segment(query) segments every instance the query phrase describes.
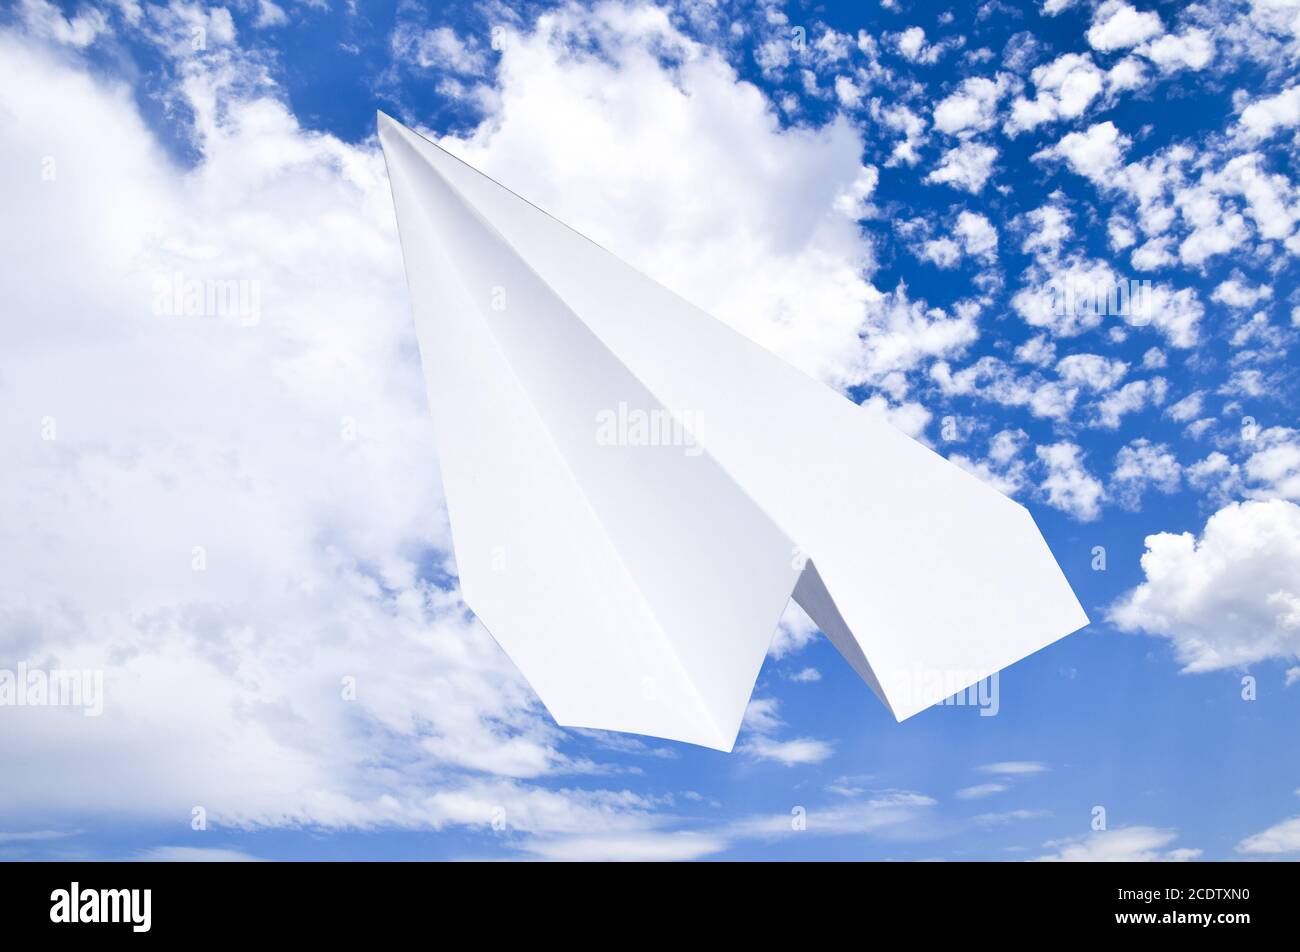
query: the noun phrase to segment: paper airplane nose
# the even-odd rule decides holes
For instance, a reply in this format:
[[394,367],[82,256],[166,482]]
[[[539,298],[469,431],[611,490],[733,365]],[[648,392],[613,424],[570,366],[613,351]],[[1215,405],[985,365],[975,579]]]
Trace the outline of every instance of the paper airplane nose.
[[1088,620],[1026,509],[689,303],[512,192],[381,112],[377,121],[392,188],[464,600],[511,658],[559,724],[653,735],[730,751],[781,612],[792,595],[900,721],[1087,624]]

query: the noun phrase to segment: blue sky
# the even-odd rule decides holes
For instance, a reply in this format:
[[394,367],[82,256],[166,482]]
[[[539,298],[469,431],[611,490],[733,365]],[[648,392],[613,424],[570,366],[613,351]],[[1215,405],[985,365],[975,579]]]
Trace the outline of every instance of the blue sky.
[[[829,5],[623,4],[74,3],[21,0],[0,13],[0,143],[6,167],[4,252],[24,276],[0,325],[0,438],[5,442],[0,667],[102,671],[103,715],[53,707],[3,706],[0,856],[113,858],[1256,859],[1299,855],[1300,447],[1296,387],[1300,6],[1287,1]],[[734,754],[643,738],[560,730],[459,600],[388,191],[373,127],[376,108],[396,116],[1029,507],[1094,623],[1001,673],[994,717],[976,706],[937,706],[899,725],[797,610],[783,621]],[[177,313],[158,301],[159,277],[247,287],[240,313]],[[1129,281],[1151,281],[1150,315],[1053,310],[1050,288],[1096,293]]]

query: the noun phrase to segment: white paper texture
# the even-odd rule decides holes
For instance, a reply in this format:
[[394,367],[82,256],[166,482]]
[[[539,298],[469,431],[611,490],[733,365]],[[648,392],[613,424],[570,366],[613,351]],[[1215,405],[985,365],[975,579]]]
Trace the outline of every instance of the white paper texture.
[[381,113],[380,137],[388,165],[463,594],[467,603],[519,668],[560,725],[636,732],[730,751],[779,617],[792,594],[900,721],[1087,624],[1086,616],[1025,508],[702,311],[435,145]]

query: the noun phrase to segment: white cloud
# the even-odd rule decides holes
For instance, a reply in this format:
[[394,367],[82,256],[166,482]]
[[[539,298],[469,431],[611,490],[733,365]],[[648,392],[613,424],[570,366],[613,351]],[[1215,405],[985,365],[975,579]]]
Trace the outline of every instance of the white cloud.
[[[161,154],[126,93],[0,33],[0,85],[7,149],[42,145],[59,157],[59,176],[40,197],[14,179],[0,184],[11,221],[24,221],[25,242],[4,250],[31,278],[9,306],[44,320],[5,327],[6,350],[21,347],[25,359],[5,369],[17,396],[5,401],[0,420],[14,454],[0,476],[7,497],[25,502],[0,514],[4,536],[42,553],[5,566],[0,598],[10,609],[0,626],[10,649],[105,672],[106,712],[91,731],[69,719],[36,719],[28,709],[0,739],[4,759],[42,765],[5,786],[0,809],[171,812],[202,802],[215,822],[364,822],[383,791],[397,796],[390,812],[401,819],[411,793],[357,767],[373,758],[534,775],[562,765],[557,735],[499,650],[465,615],[458,598],[418,580],[417,564],[443,565],[446,537],[425,400],[401,296],[401,266],[379,154],[302,131],[277,101],[229,97],[227,72],[186,60],[202,158],[193,172],[179,171]],[[257,282],[261,320],[249,327],[233,316],[170,316],[153,312],[156,276]],[[133,764],[87,785],[88,746],[101,761]],[[57,440],[42,443],[29,420],[56,419]],[[385,632],[385,660],[363,645],[373,631]],[[361,685],[354,704],[340,698],[345,676]],[[195,545],[206,554],[206,572],[191,569]],[[133,373],[105,378],[104,368],[124,366]],[[58,259],[39,250],[58,240]]]
[[1176,190],[1174,202],[1183,218],[1192,229],[1179,245],[1179,257],[1185,265],[1202,266],[1210,258],[1230,252],[1249,240],[1250,230],[1243,216],[1230,207],[1225,209],[1219,192],[1207,184]]
[[1064,197],[1057,192],[1053,197],[1055,200],[1026,213],[1023,220],[1028,229],[1022,244],[1022,250],[1028,253],[1033,253],[1038,258],[1053,258],[1059,255],[1065,241],[1069,239],[1072,233],[1070,222],[1071,215],[1068,209],[1059,201]]
[[1090,126],[1085,132],[1072,132],[1063,137],[1055,146],[1037,153],[1033,158],[1060,157],[1076,172],[1104,189],[1111,185],[1123,159],[1123,154],[1132,140],[1120,133],[1110,120]]
[[258,10],[253,26],[258,29],[264,29],[288,24],[288,17],[283,8],[270,0],[258,0]]
[[828,63],[833,63],[847,59],[854,44],[853,38],[846,33],[841,33],[833,29],[826,29],[817,39],[813,45],[814,49],[822,55]]
[[[543,18],[546,32],[509,39],[497,70],[504,88],[502,111],[465,139],[444,138],[443,145],[716,316],[821,379],[842,386],[863,382],[864,312],[881,298],[863,274],[872,268],[872,250],[856,224],[876,172],[861,165],[861,136],[844,118],[822,127],[781,130],[767,103],[754,87],[741,83],[726,61],[676,32],[664,12],[642,7],[625,24],[616,5],[580,18],[573,12]],[[601,46],[602,57],[561,52],[576,32]],[[666,68],[652,49],[657,44],[675,51],[685,62],[675,71]],[[766,156],[762,163],[735,162],[743,154]],[[637,102],[635,125],[626,122],[629,101]]]
[[1210,517],[1198,539],[1190,533],[1160,533],[1146,537],[1146,551],[1140,562],[1146,579],[1114,604],[1109,617],[1124,631],[1141,631],[1169,638],[1185,671],[1200,672],[1245,665],[1272,658],[1290,660],[1300,656],[1300,506],[1283,500],[1230,503]]
[[1049,815],[1048,811],[1040,810],[1021,809],[979,814],[971,818],[975,823],[985,827],[994,827],[1003,826],[1018,821],[1033,819]]
[[1244,309],[1253,307],[1261,302],[1272,298],[1273,293],[1272,288],[1267,285],[1252,287],[1236,276],[1225,280],[1217,286],[1211,296],[1213,300],[1227,305],[1234,308]]
[[834,752],[834,746],[830,742],[808,737],[781,739],[773,736],[786,724],[777,712],[780,703],[775,699],[755,697],[749,703],[742,724],[742,738],[735,748],[736,752],[759,760],[769,760],[788,766],[820,763],[830,758]]
[[1215,51],[1215,45],[1210,33],[1200,28],[1191,28],[1179,34],[1166,34],[1143,45],[1136,51],[1151,60],[1165,74],[1186,68],[1195,71],[1205,68],[1212,61]]
[[1123,417],[1129,414],[1141,411],[1150,405],[1162,405],[1167,391],[1167,381],[1159,376],[1148,380],[1134,381],[1107,395],[1097,402],[1094,425],[1107,429],[1117,429]]
[[1217,392],[1224,395],[1241,396],[1256,398],[1261,397],[1266,393],[1267,384],[1263,372],[1257,368],[1246,368],[1233,372],[1226,382],[1219,387]]
[[1240,467],[1234,463],[1222,452],[1214,451],[1201,460],[1187,466],[1185,472],[1189,485],[1207,493],[1207,497],[1217,505],[1222,505],[1238,495],[1241,488]]
[[1063,441],[1058,443],[1036,447],[1035,453],[1047,473],[1039,486],[1040,493],[1048,504],[1068,513],[1081,521],[1091,521],[1098,517],[1104,496],[1103,484],[1086,469],[1083,460],[1084,454],[1080,447],[1072,443]]
[[1274,95],[1255,100],[1242,109],[1238,123],[1241,133],[1248,138],[1257,141],[1269,138],[1279,130],[1289,128],[1300,124],[1300,85],[1293,85]]
[[1036,416],[1063,421],[1073,407],[1078,395],[1078,389],[1064,386],[1059,382],[1045,380],[1039,372],[1020,376],[1002,360],[992,356],[984,356],[970,365],[954,373],[946,361],[936,361],[930,368],[930,378],[945,395],[973,395],[1007,406],[1025,406]]
[[944,236],[939,238],[926,240],[921,247],[919,255],[922,259],[930,262],[942,269],[948,269],[956,267],[960,262],[962,255],[962,247],[950,237]]
[[481,45],[473,37],[462,38],[452,28],[444,26],[433,29],[420,29],[409,22],[400,22],[395,29],[391,38],[392,51],[399,60],[412,62],[422,68],[435,67],[464,75],[475,76],[485,74],[487,67],[487,56]]
[[1165,413],[1172,419],[1178,422],[1187,422],[1200,416],[1202,412],[1204,403],[1204,391],[1195,391],[1167,407]]
[[1001,465],[1007,465],[1019,454],[1028,440],[1025,431],[1017,430],[1001,430],[990,439],[990,458]]
[[1123,251],[1136,244],[1137,238],[1131,221],[1119,213],[1112,213],[1107,226],[1108,242],[1113,251]]
[[769,656],[780,659],[800,651],[818,635],[818,628],[794,600],[790,600],[781,618],[769,649]]
[[926,120],[903,104],[896,104],[886,108],[882,107],[880,100],[872,100],[872,114],[875,119],[887,128],[903,134],[904,138],[896,143],[886,163],[887,166],[911,166],[917,164],[920,158],[919,149],[926,139],[925,132]]
[[[190,169],[168,158],[137,111],[133,91],[32,38],[0,30],[0,141],[5,153],[57,156],[57,179],[0,179],[5,260],[26,275],[5,306],[32,319],[4,323],[0,428],[11,451],[0,471],[0,532],[8,543],[0,583],[0,637],[11,655],[106,672],[103,718],[43,718],[26,708],[0,737],[0,760],[29,765],[0,787],[0,816],[37,808],[52,816],[103,812],[176,817],[203,803],[213,824],[486,828],[500,806],[510,828],[539,837],[661,832],[653,807],[617,791],[548,791],[535,778],[603,772],[604,766],[568,756],[562,733],[456,594],[426,580],[454,572],[382,158],[372,140],[356,146],[302,127],[275,94],[261,62],[240,52],[227,11],[151,7],[145,40],[176,56],[168,110],[189,117]],[[842,382],[969,343],[975,317],[949,318],[870,288],[871,251],[856,222],[873,178],[861,165],[862,139],[847,123],[783,131],[762,97],[717,56],[678,36],[662,11],[612,7],[582,25],[590,47],[571,48],[572,14],[550,14],[542,35],[519,35],[500,52],[500,93],[490,123],[447,145],[822,378]],[[154,314],[156,276],[204,281],[240,281],[257,288],[257,320]],[[809,762],[822,751],[813,744],[765,749],[768,755]],[[207,55],[188,56],[190,29],[207,28]],[[463,70],[481,65],[464,48],[445,50]],[[57,440],[41,440],[42,418],[57,420]],[[647,122],[627,127],[629,97]],[[193,571],[194,546],[203,547],[207,571]],[[677,66],[658,58],[669,46],[681,55]]]
[[1001,783],[984,783],[963,788],[956,791],[955,796],[959,799],[978,799],[993,795],[1008,790],[1008,785]]
[[[916,250],[919,257],[945,269],[955,267],[961,262],[963,255],[970,256],[985,264],[991,264],[997,260],[998,232],[985,215],[963,209],[957,216],[950,229],[951,236],[946,234],[936,238],[924,240]],[[927,224],[921,230],[922,234],[929,233],[929,228]]]
[[925,53],[925,32],[920,26],[911,26],[897,36],[895,42],[900,55],[911,61],[918,61]]
[[[749,816],[727,826],[727,833],[732,836],[771,839],[793,835],[799,837],[825,835],[865,835],[887,833],[893,838],[914,827],[923,836],[927,823],[933,823],[932,809],[937,804],[933,798],[913,791],[895,790],[870,794],[865,801],[850,802],[838,801],[830,807],[809,807],[805,813],[806,828],[793,832],[790,812]],[[854,790],[854,797],[864,791]]]
[[931,412],[922,404],[910,401],[892,405],[882,394],[876,393],[862,401],[861,405],[865,411],[879,415],[892,425],[912,437],[922,439],[925,430],[932,416]]
[[621,832],[603,834],[528,838],[521,845],[522,850],[545,860],[575,862],[668,862],[696,860],[722,851],[729,845],[726,839],[717,835],[687,831]]
[[841,105],[847,109],[853,109],[859,107],[864,95],[864,91],[862,87],[855,83],[851,77],[840,75],[834,80],[834,88],[837,99]]
[[1145,491],[1151,487],[1164,494],[1172,494],[1181,487],[1182,469],[1176,458],[1165,444],[1153,444],[1145,438],[1137,438],[1118,451],[1107,494],[1128,508],[1136,509]]
[[1088,54],[1066,53],[1050,63],[1036,67],[1030,75],[1035,88],[1035,98],[1017,97],[1012,104],[1011,115],[1003,127],[1010,137],[1060,118],[1073,118],[1082,114],[1102,90],[1104,75]]
[[1057,373],[1064,383],[1083,386],[1095,392],[1112,389],[1123,379],[1129,367],[1126,362],[1093,354],[1071,354],[1061,359],[1056,366]]
[[1055,359],[1056,345],[1050,340],[1046,334],[1038,334],[1018,346],[1015,352],[1016,360],[1042,367],[1052,364]]
[[1048,329],[1054,337],[1075,337],[1098,326],[1104,320],[1103,308],[1085,303],[1097,301],[1099,295],[1119,286],[1119,277],[1109,265],[1102,261],[1074,254],[1062,260],[1043,256],[1024,273],[1028,283],[1014,294],[1011,301],[1012,308],[1032,327]]
[[1175,263],[1176,258],[1170,249],[1173,239],[1167,236],[1160,236],[1151,238],[1133,251],[1130,260],[1134,268],[1140,271],[1152,271],[1164,268]]
[[1251,454],[1241,466],[1245,484],[1244,492],[1249,498],[1264,499],[1276,498],[1300,501],[1300,430],[1283,427],[1271,427],[1260,431],[1253,441],[1246,442]]
[[792,47],[790,39],[783,36],[770,38],[757,45],[754,55],[756,62],[765,75],[771,76],[777,74],[782,69],[790,64]]
[[1038,857],[1039,861],[1089,862],[1171,862],[1192,860],[1201,855],[1202,850],[1191,848],[1166,849],[1178,839],[1177,831],[1142,826],[1134,826],[1092,833],[1048,842],[1043,845],[1054,852]]
[[1014,496],[1026,483],[1026,462],[1019,457],[1028,439],[1023,430],[1003,430],[994,435],[989,441],[988,459],[976,461],[961,454],[950,454],[949,460],[976,476],[1006,495]]
[[[865,327],[861,329],[866,352],[861,355],[856,375],[863,379],[885,382],[890,378],[913,368],[928,359],[959,354],[978,338],[978,306],[960,301],[951,314],[939,308],[931,308],[909,297],[905,286],[901,285],[892,292],[872,302],[866,316]],[[900,393],[891,393],[897,399]]]
[[1094,10],[1092,24],[1087,33],[1088,42],[1095,50],[1110,51],[1132,47],[1163,32],[1163,25],[1158,14],[1153,11],[1139,11],[1122,0],[1107,0]]
[[994,146],[970,140],[944,152],[939,165],[927,175],[925,181],[932,183],[943,183],[976,194],[980,193],[993,171],[994,164],[998,156],[998,150]]
[[762,760],[770,760],[789,766],[819,763],[829,758],[833,753],[833,746],[824,741],[811,738],[799,738],[787,740],[779,740],[763,736],[755,736],[737,745],[736,752]]
[[935,43],[927,42],[924,29],[918,26],[912,26],[891,36],[894,47],[900,56],[912,63],[923,65],[931,65],[951,49],[959,48],[965,41],[960,37],[949,37]]
[[[207,61],[202,63],[185,63],[186,71],[193,76],[220,71],[238,64],[238,68],[227,71],[221,78],[225,84],[235,85],[243,82],[250,85],[265,83],[265,76],[255,64],[237,56],[237,32],[232,14],[224,7],[205,8],[197,3],[189,3],[180,0],[165,5],[148,6],[148,17],[139,24],[143,36],[175,59],[182,60],[195,52],[195,45],[200,43],[207,54]],[[192,85],[183,94],[192,97],[205,91]]]
[[98,37],[113,32],[104,13],[92,7],[83,7],[72,17],[65,17],[58,7],[46,0],[21,0],[21,10],[23,19],[28,29],[35,35],[77,48],[89,47]]
[[1292,247],[1291,237],[1300,218],[1300,191],[1287,176],[1280,173],[1270,173],[1267,169],[1267,160],[1256,151],[1232,157],[1219,171],[1202,178],[1206,185],[1227,195],[1239,196],[1245,200],[1247,215],[1253,222],[1260,236],[1266,239],[1287,240],[1287,246],[1294,254],[1298,249]]
[[1142,61],[1135,56],[1130,55],[1116,63],[1106,72],[1105,81],[1107,93],[1112,95],[1118,93],[1142,88],[1148,80],[1148,72]]
[[1009,776],[1026,776],[1040,774],[1049,771],[1047,765],[1037,761],[1002,761],[979,766],[978,770],[985,773]]
[[163,846],[150,849],[130,857],[131,861],[144,862],[260,862],[258,858],[242,851],[211,847]]
[[996,119],[999,100],[1006,90],[1007,85],[1004,78],[1000,76],[995,80],[984,77],[972,77],[964,80],[958,88],[935,106],[933,114],[933,127],[950,135],[966,136],[992,128]]
[[1204,315],[1204,308],[1194,288],[1174,289],[1167,285],[1158,283],[1151,286],[1149,306],[1139,311],[1132,311],[1124,318],[1131,325],[1146,320],[1165,336],[1170,346],[1181,349],[1193,347],[1199,340],[1199,324]]
[[997,256],[998,236],[996,229],[984,215],[964,210],[959,213],[955,226],[954,232],[962,241],[964,249],[967,254],[987,262],[995,260]]
[[1284,820],[1261,832],[1244,838],[1236,847],[1237,852],[1248,855],[1273,856],[1296,853],[1300,853],[1300,815]]

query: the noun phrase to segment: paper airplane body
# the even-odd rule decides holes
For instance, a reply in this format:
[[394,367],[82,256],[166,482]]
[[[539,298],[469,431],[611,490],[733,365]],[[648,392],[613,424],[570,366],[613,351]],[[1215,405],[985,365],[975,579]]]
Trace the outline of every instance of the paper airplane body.
[[730,751],[782,611],[793,597],[900,721],[1087,624],[1087,618],[1026,509],[650,279],[599,246],[382,113],[378,127],[392,188],[463,596],[561,725],[633,732]]

